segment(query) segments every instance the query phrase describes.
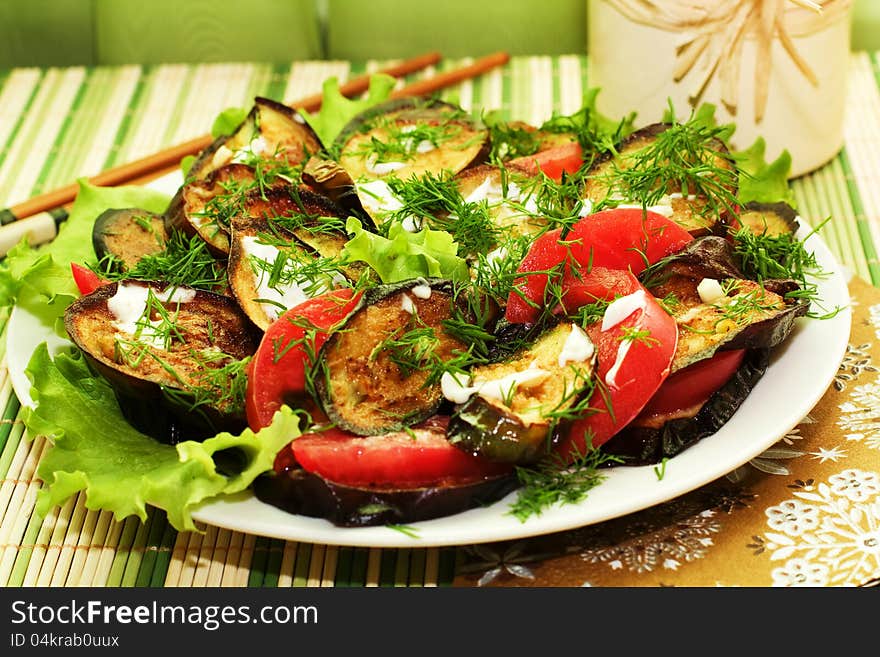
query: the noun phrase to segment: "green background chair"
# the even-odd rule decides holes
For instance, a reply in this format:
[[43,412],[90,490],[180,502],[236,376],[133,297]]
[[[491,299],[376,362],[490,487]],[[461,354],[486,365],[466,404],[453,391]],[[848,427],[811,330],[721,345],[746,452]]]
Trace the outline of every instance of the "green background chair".
[[[27,66],[143,64],[233,61],[280,62],[325,58],[355,59],[404,57],[436,49],[448,57],[483,54],[503,49],[512,54],[586,53],[586,3],[593,0],[440,0],[428,4],[405,0],[0,0],[0,68]],[[880,50],[880,0],[854,0],[852,47],[858,50]]]

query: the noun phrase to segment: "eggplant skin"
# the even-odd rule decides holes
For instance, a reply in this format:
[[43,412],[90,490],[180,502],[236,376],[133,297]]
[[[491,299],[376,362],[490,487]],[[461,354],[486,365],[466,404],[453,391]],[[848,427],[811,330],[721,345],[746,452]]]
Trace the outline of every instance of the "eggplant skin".
[[326,519],[335,525],[346,527],[360,527],[417,522],[459,513],[477,507],[494,503],[520,486],[514,473],[471,482],[410,489],[377,489],[353,487],[333,482],[299,468],[294,468],[280,473],[263,474],[254,481],[253,490],[259,500],[293,514]]
[[624,465],[633,466],[656,464],[667,458],[671,458],[681,453],[701,440],[715,433],[730,420],[769,367],[770,349],[753,349],[748,352],[743,362],[732,378],[710,397],[692,417],[681,417],[669,420],[658,427],[640,425],[637,418],[601,447],[604,452],[621,457]]

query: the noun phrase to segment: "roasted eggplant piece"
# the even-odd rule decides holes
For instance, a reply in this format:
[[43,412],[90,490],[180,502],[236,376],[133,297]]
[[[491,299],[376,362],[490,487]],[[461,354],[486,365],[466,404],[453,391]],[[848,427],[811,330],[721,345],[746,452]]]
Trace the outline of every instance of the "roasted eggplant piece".
[[345,211],[328,198],[303,186],[287,184],[280,184],[264,190],[253,190],[246,195],[239,216],[264,219],[277,229],[287,231],[310,248],[320,257],[334,259],[339,257],[348,238],[345,229]]
[[138,208],[107,209],[98,216],[93,226],[92,241],[95,252],[99,260],[110,260],[113,268],[118,271],[127,271],[133,269],[144,255],[151,255],[163,252],[168,238],[162,215],[154,213]]
[[350,486],[333,482],[299,468],[293,468],[262,475],[254,481],[253,490],[258,499],[290,513],[325,519],[338,526],[355,527],[411,523],[450,515],[496,502],[517,488],[519,483],[515,475],[509,474],[468,482],[460,482],[408,489],[383,489]]
[[260,166],[264,173],[276,166],[279,171],[270,171],[270,177],[283,177],[285,170],[301,165],[322,147],[319,139],[300,114],[291,108],[266,98],[257,97],[253,108],[243,122],[231,136],[218,138],[197,159],[190,168],[188,178],[175,195],[165,215],[166,226],[203,237],[218,255],[227,255],[229,247],[228,236],[230,219],[239,209],[242,196],[255,186],[255,167]]
[[722,238],[707,236],[690,243],[682,252],[668,258],[645,271],[643,281],[654,296],[667,300],[667,307],[679,326],[679,339],[671,371],[677,371],[701,359],[711,357],[718,349],[771,348],[785,340],[794,328],[796,319],[805,315],[810,307],[807,301],[789,298],[788,294],[800,287],[794,280],[769,280],[759,283],[743,276],[728,242]]
[[259,333],[231,298],[209,292],[157,283],[130,280],[106,285],[72,303],[65,311],[64,322],[69,336],[91,364],[113,387],[123,413],[136,428],[166,442],[207,437],[221,430],[241,430],[245,426],[243,409],[234,395],[227,394],[238,365],[255,352]]
[[490,159],[494,161],[508,162],[517,158],[534,155],[540,152],[577,142],[577,136],[572,132],[567,130],[553,131],[535,126],[522,121],[509,121],[507,122],[495,122],[490,125],[491,153]]
[[219,257],[227,257],[229,249],[229,226],[231,218],[241,211],[244,198],[247,193],[255,184],[254,171],[249,166],[239,163],[231,163],[214,170],[204,179],[186,183],[180,188],[171,201],[165,215],[166,231],[178,230],[190,236],[197,235],[205,241],[212,253]]
[[358,195],[357,187],[348,172],[336,161],[318,156],[314,156],[307,161],[302,173],[302,181],[317,192],[327,198],[340,208],[360,216],[369,216],[365,210]]
[[417,424],[434,414],[444,401],[438,377],[431,366],[437,361],[447,361],[467,351],[468,346],[447,332],[442,324],[455,316],[457,304],[452,284],[448,281],[436,279],[416,279],[370,289],[364,293],[358,306],[342,327],[328,338],[318,354],[316,385],[320,403],[328,418],[341,428],[359,435],[377,435]]
[[521,464],[533,463],[549,453],[556,428],[565,422],[565,417],[592,389],[592,375],[595,363],[595,349],[585,332],[573,322],[562,322],[544,332],[534,343],[518,352],[513,358],[497,363],[475,367],[471,372],[471,383],[454,392],[470,396],[453,411],[447,431],[448,440],[463,450],[493,461]]
[[[736,168],[726,144],[720,138],[690,139],[689,147],[677,146],[673,138],[684,141],[678,134],[690,129],[685,124],[655,123],[634,132],[622,140],[615,152],[607,152],[597,158],[586,175],[584,193],[594,206],[603,204],[645,207],[665,215],[696,236],[726,233],[727,221],[738,186]],[[675,169],[701,172],[687,180],[676,174],[670,164],[670,157],[676,157]]]
[[272,225],[267,218],[242,215],[232,221],[231,244],[228,265],[228,279],[230,287],[241,308],[257,327],[264,330],[287,309],[337,286],[340,278],[344,280],[340,268],[320,266],[324,256],[302,242],[292,233],[277,225]]
[[731,378],[701,405],[669,417],[643,414],[636,418],[602,446],[603,452],[620,457],[625,465],[646,465],[658,463],[665,458],[672,458],[703,439],[715,433],[730,420],[764,374],[769,364],[769,349],[756,349],[748,351],[741,365]]
[[771,236],[792,235],[796,233],[799,228],[797,211],[785,202],[771,203],[750,202],[744,206],[736,218],[736,223],[743,227],[748,227],[754,234]]
[[206,180],[214,171],[237,161],[248,163],[252,159],[259,158],[273,160],[292,166],[305,162],[310,156],[320,151],[322,146],[318,137],[299,112],[288,106],[264,97],[256,97],[252,108],[245,119],[231,135],[219,137],[203,151],[189,169],[188,178],[192,180]]
[[521,165],[509,164],[504,169],[490,164],[484,164],[465,169],[455,177],[459,192],[466,203],[478,204],[485,203],[489,217],[498,228],[517,235],[534,234],[544,229],[547,224],[546,219],[542,217],[536,203],[534,186],[529,182],[532,177],[527,168]]
[[390,175],[403,179],[428,173],[439,174],[445,171],[454,175],[470,165],[481,163],[488,151],[488,131],[460,108],[442,101],[418,98],[403,98],[389,101],[373,107],[358,115],[344,127],[334,143],[338,161],[355,182],[378,179]]

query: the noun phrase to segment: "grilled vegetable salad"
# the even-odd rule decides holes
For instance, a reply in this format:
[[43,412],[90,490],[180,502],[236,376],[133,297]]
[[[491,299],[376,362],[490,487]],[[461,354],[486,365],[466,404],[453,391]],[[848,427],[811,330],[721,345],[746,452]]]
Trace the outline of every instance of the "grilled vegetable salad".
[[[367,100],[347,101],[329,80],[324,111],[311,117],[264,98],[190,164],[181,188],[170,202],[143,190],[83,188],[66,231],[91,231],[92,252],[83,253],[80,238],[60,236],[48,261],[19,248],[10,258],[19,300],[51,295],[74,349],[53,359],[38,349],[31,367],[37,404],[27,423],[55,440],[39,471],[49,485],[41,500],[44,508],[84,489],[91,505],[143,516],[145,502],[164,507],[177,527],[190,528],[189,508],[204,499],[250,487],[266,503],[347,526],[405,523],[456,513],[519,491],[510,511],[524,519],[551,503],[582,500],[608,465],[648,465],[676,455],[725,424],[766,370],[771,350],[788,338],[800,318],[816,315],[815,262],[795,234],[799,225],[786,186],[787,161],[765,163],[761,143],[746,153],[732,153],[725,143],[734,128],[715,124],[712,107],[636,129],[633,115],[613,122],[595,111],[596,90],[590,90],[581,111],[534,126],[427,98],[386,101],[391,85],[378,76]],[[65,259],[72,268],[51,291],[32,272],[59,271]]]

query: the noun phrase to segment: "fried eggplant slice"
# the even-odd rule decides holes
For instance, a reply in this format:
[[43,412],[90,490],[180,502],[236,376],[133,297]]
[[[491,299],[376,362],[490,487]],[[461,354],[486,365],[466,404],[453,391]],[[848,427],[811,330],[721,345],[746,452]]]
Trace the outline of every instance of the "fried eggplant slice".
[[159,283],[130,280],[106,285],[72,303],[65,311],[64,321],[68,334],[90,363],[113,387],[123,412],[135,427],[165,442],[206,437],[225,429],[241,429],[244,425],[243,401],[231,392],[230,384],[243,382],[243,368],[239,366],[257,349],[258,331],[231,298],[209,292]]
[[689,124],[654,123],[634,132],[623,139],[614,152],[605,153],[597,158],[586,175],[584,195],[594,206],[643,207],[669,217],[695,236],[725,233],[727,220],[734,204],[738,181],[735,164],[725,143],[710,130]]
[[358,307],[349,317],[343,327],[330,336],[319,352],[316,384],[319,400],[326,415],[339,427],[358,435],[376,435],[414,425],[436,413],[444,400],[436,364],[448,361],[467,351],[468,346],[445,330],[444,322],[456,316],[457,301],[450,281],[435,279],[416,279],[374,288],[365,292]]
[[172,199],[165,216],[166,225],[191,234],[199,234],[218,255],[227,255],[229,248],[229,221],[242,203],[241,197],[256,186],[281,178],[299,177],[298,168],[323,147],[319,139],[300,114],[291,108],[266,98],[257,97],[254,106],[243,122],[232,135],[216,139],[199,157],[190,168],[187,179]]
[[93,226],[92,245],[99,260],[110,260],[113,269],[122,272],[133,269],[145,255],[156,255],[164,250],[168,237],[163,216],[138,208],[107,209],[97,217]]
[[550,452],[555,431],[592,389],[592,379],[596,356],[594,346],[585,332],[574,322],[563,322],[543,332],[535,342],[505,361],[475,367],[470,373],[470,381],[465,385],[453,375],[446,374],[444,384],[451,397],[468,397],[454,408],[447,432],[449,441],[465,451],[479,455],[491,461],[524,464],[536,462]]

